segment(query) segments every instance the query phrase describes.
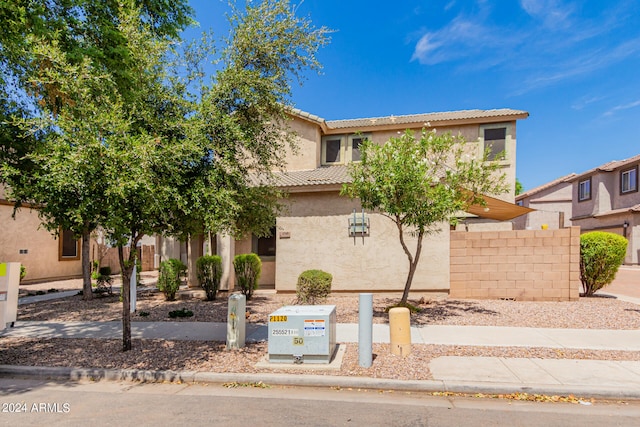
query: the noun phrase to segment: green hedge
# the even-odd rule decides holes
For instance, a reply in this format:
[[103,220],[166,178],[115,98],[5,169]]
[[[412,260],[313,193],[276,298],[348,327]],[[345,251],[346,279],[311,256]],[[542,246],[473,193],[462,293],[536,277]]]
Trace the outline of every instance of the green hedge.
[[187,271],[187,266],[178,259],[170,259],[161,263],[157,286],[160,291],[163,292],[167,301],[171,301],[175,300],[175,296]]
[[611,283],[614,279],[619,267],[625,259],[628,242],[624,237],[616,234],[604,232],[590,232],[581,235],[580,240],[580,277],[584,290],[584,296],[591,296],[598,290]]
[[332,274],[320,270],[306,270],[298,278],[296,289],[298,303],[305,304],[315,304],[320,301],[325,299],[331,292]]
[[236,284],[244,295],[249,299],[252,297],[254,290],[258,288],[258,282],[261,272],[261,261],[257,254],[252,253],[248,254],[235,255],[233,262],[236,280]]
[[196,262],[197,276],[201,286],[205,291],[207,296],[207,300],[212,301],[216,299],[216,295],[220,285],[220,281],[223,273],[221,257],[216,255],[207,255],[199,258]]

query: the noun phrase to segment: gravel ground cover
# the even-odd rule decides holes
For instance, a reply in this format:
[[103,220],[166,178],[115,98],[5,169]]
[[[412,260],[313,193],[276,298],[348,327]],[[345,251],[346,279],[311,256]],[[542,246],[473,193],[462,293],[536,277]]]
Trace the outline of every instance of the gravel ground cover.
[[[195,341],[133,340],[133,351],[121,352],[121,340],[12,338],[0,337],[0,364],[110,368],[131,368],[151,370],[185,370],[250,373],[265,372],[288,372],[284,370],[260,370],[253,365],[268,354],[266,343],[249,344],[242,350],[226,351],[223,343]],[[438,324],[459,325],[519,326],[549,328],[562,327],[596,329],[640,329],[640,306],[610,298],[582,298],[575,302],[526,302],[486,300],[428,300],[413,301],[422,311],[412,316],[412,325]],[[402,379],[429,379],[428,361],[439,356],[481,356],[621,360],[640,360],[639,352],[576,350],[563,350],[543,348],[488,347],[413,345],[411,354],[404,358],[390,354],[388,345],[375,343],[373,366],[367,369],[359,367],[357,344],[349,343],[339,372],[312,371],[319,376],[323,374]],[[121,319],[122,306],[117,295],[84,301],[78,296],[19,306],[18,320],[63,321],[117,321]],[[132,316],[132,321],[158,321],[225,322],[227,314],[227,299],[223,298],[210,302],[197,298],[166,302],[161,294],[154,292],[142,292],[138,297],[138,313]],[[268,314],[283,306],[293,304],[296,296],[259,292],[247,304],[249,322],[266,323]],[[358,323],[358,295],[337,295],[329,298],[326,304],[336,304],[338,323]],[[384,309],[398,301],[397,297],[375,295],[374,300],[374,323],[386,323],[388,318]],[[193,311],[194,317],[173,320],[167,315],[171,311],[184,308]],[[290,373],[311,373],[297,370]]]

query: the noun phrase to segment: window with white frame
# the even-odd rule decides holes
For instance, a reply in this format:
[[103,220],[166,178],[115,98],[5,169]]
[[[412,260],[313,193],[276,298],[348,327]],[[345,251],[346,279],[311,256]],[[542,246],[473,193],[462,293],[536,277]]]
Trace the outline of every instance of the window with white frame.
[[621,193],[623,194],[638,191],[638,165],[630,169],[625,170],[621,171]]
[[592,199],[591,198],[591,178],[590,178],[583,180],[579,181],[578,186],[578,201],[583,201]]
[[480,131],[481,146],[483,153],[487,153],[487,160],[491,161],[498,160],[506,160],[507,156],[507,146],[508,124],[497,124],[495,125],[487,125],[481,126]]
[[360,134],[356,134],[352,135],[345,135],[325,136],[322,140],[322,164],[324,165],[343,164],[354,161],[360,161],[361,156],[360,147],[362,144],[369,136]]

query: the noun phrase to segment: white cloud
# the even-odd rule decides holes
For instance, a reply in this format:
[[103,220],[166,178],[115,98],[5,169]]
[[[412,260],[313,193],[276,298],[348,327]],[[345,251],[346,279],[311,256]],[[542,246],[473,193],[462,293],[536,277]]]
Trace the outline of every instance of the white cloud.
[[603,116],[612,116],[617,112],[638,107],[640,106],[640,100],[638,100],[633,102],[621,105],[616,106],[612,108],[603,114]]
[[521,0],[520,4],[523,10],[528,13],[531,17],[541,20],[544,24],[546,26],[550,28],[565,28],[571,25],[569,18],[573,12],[573,8],[566,5],[562,5],[556,0]]

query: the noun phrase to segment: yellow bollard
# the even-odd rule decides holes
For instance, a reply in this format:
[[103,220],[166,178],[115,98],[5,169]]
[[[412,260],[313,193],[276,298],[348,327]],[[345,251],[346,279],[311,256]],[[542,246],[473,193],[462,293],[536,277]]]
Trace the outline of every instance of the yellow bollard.
[[404,307],[396,307],[389,310],[390,340],[391,353],[405,357],[411,353],[411,341],[410,318],[410,312],[408,308]]

